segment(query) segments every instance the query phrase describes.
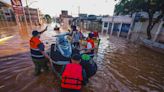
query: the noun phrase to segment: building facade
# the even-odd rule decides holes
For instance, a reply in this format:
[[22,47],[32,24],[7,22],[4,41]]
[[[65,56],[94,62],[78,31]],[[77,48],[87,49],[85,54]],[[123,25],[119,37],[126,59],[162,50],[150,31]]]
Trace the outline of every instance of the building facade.
[[11,5],[8,4],[2,1],[0,1],[0,20],[4,21],[2,20],[10,21],[14,20],[14,13],[13,13]]
[[30,8],[24,7],[24,9],[27,21],[28,22],[30,23],[31,20],[32,24],[36,24],[36,25],[40,23],[41,19],[42,16],[40,11],[39,10],[39,9],[34,8]]
[[111,35],[115,35],[119,37],[119,36],[128,37],[129,34],[131,30],[130,30],[132,23],[133,22],[131,17],[127,16],[112,16],[110,17],[106,17],[102,18],[102,28],[101,32],[103,33],[107,33]]
[[79,15],[79,16],[73,19],[72,24],[73,25],[77,26],[81,29],[79,30],[84,30],[97,31],[101,31],[101,22],[102,24],[101,19],[99,16],[94,15],[80,14]]
[[71,22],[73,19],[74,18],[70,15],[68,15],[68,11],[66,10],[62,10],[60,15],[59,20],[62,25],[63,29],[68,29],[69,27],[70,24],[71,26]]
[[7,27],[8,26],[12,26],[16,25],[14,11],[13,13],[12,6],[11,5],[5,2],[1,1],[0,2],[0,28]]
[[[15,15],[11,5],[5,2],[1,1],[0,2],[0,24],[3,26],[7,26],[8,24],[8,26],[12,23],[10,22],[16,22],[15,17]],[[34,8],[30,8],[24,7],[25,15],[28,23],[30,23],[30,22],[35,25],[37,25],[43,23],[43,21],[42,21],[44,16],[43,15],[39,9]],[[19,21],[21,22],[25,22],[25,18],[24,15],[20,15],[22,16],[19,16]],[[13,23],[15,24],[17,23]]]

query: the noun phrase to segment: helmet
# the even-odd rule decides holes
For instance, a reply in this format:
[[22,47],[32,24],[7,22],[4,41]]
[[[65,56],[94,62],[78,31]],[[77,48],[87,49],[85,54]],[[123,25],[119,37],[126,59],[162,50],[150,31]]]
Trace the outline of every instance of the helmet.
[[91,57],[89,55],[85,54],[82,55],[82,60],[83,60],[87,61],[91,59]]

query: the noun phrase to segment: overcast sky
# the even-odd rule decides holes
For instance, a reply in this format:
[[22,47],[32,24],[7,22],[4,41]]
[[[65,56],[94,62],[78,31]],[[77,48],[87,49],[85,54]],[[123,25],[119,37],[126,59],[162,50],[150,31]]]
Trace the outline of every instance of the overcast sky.
[[[80,7],[80,13],[94,14],[99,15],[104,15],[108,14],[109,15],[113,15],[114,7],[116,3],[116,1],[114,0],[28,0],[29,5],[31,3],[30,7],[39,8],[42,12],[46,14],[50,14],[52,16],[56,16],[60,14],[61,12],[61,10],[68,10],[69,14],[75,16],[78,14],[78,7]],[[25,0],[22,0],[24,7],[25,5]],[[4,0],[2,1],[6,1],[10,3],[10,0]]]

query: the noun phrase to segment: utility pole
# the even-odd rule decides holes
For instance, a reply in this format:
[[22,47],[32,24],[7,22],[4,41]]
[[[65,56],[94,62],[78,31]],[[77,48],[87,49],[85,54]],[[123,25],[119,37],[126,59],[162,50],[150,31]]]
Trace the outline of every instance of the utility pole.
[[26,0],[26,7],[28,12],[28,16],[30,23],[31,28],[32,28],[32,24],[31,15],[29,9],[28,1]]
[[79,15],[80,15],[80,6],[78,6],[78,12],[79,20],[80,26],[79,24],[80,30],[81,32],[81,19]]
[[78,16],[80,13],[80,6],[78,6]]
[[[26,26],[28,27],[27,18],[25,13],[25,9],[22,5],[23,11],[23,13]],[[18,15],[17,16],[18,18]]]

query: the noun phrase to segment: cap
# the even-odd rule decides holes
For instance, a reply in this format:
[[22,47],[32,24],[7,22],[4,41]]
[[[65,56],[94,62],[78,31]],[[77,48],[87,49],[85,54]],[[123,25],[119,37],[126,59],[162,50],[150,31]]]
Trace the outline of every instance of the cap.
[[88,37],[93,38],[93,34],[91,32],[90,34],[89,32]]
[[36,30],[35,29],[32,33],[33,36],[36,36],[41,33]]
[[71,59],[79,61],[80,59],[81,61],[81,57],[80,54],[74,54],[71,58]]
[[85,54],[82,55],[82,60],[89,61],[91,58],[89,55]]

